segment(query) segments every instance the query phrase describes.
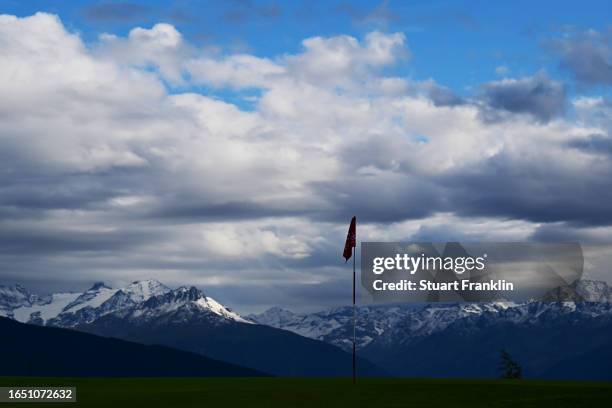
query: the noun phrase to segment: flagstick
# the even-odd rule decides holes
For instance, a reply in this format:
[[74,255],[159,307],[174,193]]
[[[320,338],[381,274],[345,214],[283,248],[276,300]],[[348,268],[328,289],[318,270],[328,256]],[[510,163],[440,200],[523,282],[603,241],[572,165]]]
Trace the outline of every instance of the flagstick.
[[353,249],[353,345],[352,352],[353,350],[352,357],[352,381],[354,385],[356,382],[356,271],[355,267],[356,263],[356,245]]

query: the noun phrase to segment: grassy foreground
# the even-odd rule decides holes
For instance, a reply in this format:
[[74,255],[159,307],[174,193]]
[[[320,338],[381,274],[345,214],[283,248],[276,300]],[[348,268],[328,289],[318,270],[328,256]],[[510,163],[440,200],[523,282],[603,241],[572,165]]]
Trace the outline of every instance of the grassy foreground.
[[11,406],[25,407],[30,406],[104,407],[270,407],[290,408],[295,407],[425,407],[429,408],[442,407],[597,407],[612,406],[612,383],[584,382],[492,380],[394,379],[361,379],[354,387],[348,379],[233,378],[14,378],[0,377],[0,386],[76,386],[78,402],[62,404],[54,403],[19,404],[0,403],[0,408]]

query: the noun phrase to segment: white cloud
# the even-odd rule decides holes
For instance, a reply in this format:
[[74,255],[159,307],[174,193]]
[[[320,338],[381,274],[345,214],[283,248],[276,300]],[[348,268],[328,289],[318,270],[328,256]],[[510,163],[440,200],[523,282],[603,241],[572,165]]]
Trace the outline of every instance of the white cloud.
[[196,58],[185,62],[185,69],[191,76],[193,83],[208,84],[215,87],[226,87],[234,89],[255,88],[266,88],[272,86],[275,79],[281,77],[285,72],[285,68],[267,59],[244,54],[237,54],[219,60],[211,57]]
[[139,27],[130,30],[127,38],[121,38],[114,35],[105,33],[100,36],[100,42],[95,49],[97,55],[114,62],[142,67],[153,66],[158,67],[161,74],[168,80],[178,84],[183,83],[182,72],[182,59],[189,55],[192,48],[184,42],[180,33],[171,24],[160,23],[155,25],[150,29]]

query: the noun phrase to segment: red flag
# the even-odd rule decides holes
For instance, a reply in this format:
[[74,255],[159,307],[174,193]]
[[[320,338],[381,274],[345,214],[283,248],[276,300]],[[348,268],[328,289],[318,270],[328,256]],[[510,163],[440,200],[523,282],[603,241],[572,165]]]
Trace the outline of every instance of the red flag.
[[343,258],[344,256],[346,262],[351,258],[352,254],[352,248],[356,247],[356,218],[354,215],[351,220],[350,226],[348,231],[344,249],[343,254]]

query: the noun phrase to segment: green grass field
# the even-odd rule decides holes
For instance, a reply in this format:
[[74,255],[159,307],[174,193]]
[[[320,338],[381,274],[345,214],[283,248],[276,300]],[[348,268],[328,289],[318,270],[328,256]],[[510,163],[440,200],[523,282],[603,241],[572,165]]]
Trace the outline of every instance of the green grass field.
[[612,406],[612,383],[508,380],[361,379],[354,387],[348,379],[228,378],[14,378],[0,377],[0,386],[76,386],[78,402],[62,404],[54,403],[19,404],[0,403],[0,408],[11,406],[25,407],[29,406],[108,407],[213,407],[217,408],[234,407],[280,407],[284,408],[301,407],[427,407],[514,407],[598,407]]

